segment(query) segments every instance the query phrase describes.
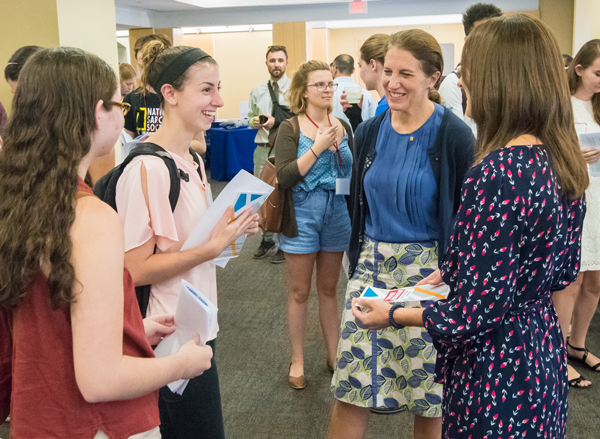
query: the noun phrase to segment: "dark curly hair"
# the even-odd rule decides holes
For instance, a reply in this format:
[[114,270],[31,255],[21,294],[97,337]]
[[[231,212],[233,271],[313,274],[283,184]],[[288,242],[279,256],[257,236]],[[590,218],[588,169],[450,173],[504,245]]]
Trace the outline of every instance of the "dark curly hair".
[[70,231],[74,221],[78,186],[78,168],[81,160],[90,151],[92,134],[96,128],[95,107],[100,100],[108,111],[111,107],[109,103],[117,89],[117,77],[112,68],[101,58],[78,49],[65,47],[39,51],[32,56],[21,73],[12,108],[12,115],[6,130],[3,149],[0,155],[0,260],[0,308],[16,309],[25,296],[29,285],[43,265],[49,268],[48,278],[50,302],[54,309],[72,302],[75,273],[71,261],[72,246]]
[[481,3],[477,3],[468,8],[463,14],[463,18],[462,20],[464,28],[465,35],[468,36],[474,27],[476,22],[482,20],[502,16],[502,12],[500,8],[492,4]]

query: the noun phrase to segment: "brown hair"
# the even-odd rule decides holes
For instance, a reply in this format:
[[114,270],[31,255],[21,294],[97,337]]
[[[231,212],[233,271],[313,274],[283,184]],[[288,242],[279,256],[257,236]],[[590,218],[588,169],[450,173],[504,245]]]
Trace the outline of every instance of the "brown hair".
[[374,34],[367,39],[363,44],[360,49],[360,53],[361,59],[367,63],[372,59],[384,65],[385,55],[388,49],[389,42],[390,36],[386,34]]
[[[444,67],[443,55],[441,48],[437,40],[430,34],[422,30],[416,29],[411,29],[398,32],[390,36],[388,47],[386,52],[392,47],[410,52],[414,58],[418,60],[421,64],[421,69],[428,78],[439,72],[441,77]],[[429,90],[429,99],[434,102],[440,104],[441,102],[441,97],[435,89]]]
[[267,51],[266,54],[266,59],[268,59],[270,53],[273,53],[281,51],[285,54],[286,58],[287,61],[288,57],[287,51],[285,46],[279,45],[275,45],[273,46],[269,46]]
[[117,89],[117,78],[112,68],[99,57],[74,48],[59,47],[38,52],[31,57],[19,77],[19,84],[14,97],[11,117],[6,130],[3,149],[0,155],[0,270],[0,308],[11,309],[17,308],[25,296],[29,285],[44,263],[48,263],[50,270],[48,278],[50,304],[56,308],[72,302],[75,273],[70,261],[72,250],[70,231],[74,221],[78,186],[78,167],[83,157],[90,151],[92,135],[96,128],[95,107],[100,100],[108,111],[112,108],[109,103]]
[[[181,46],[171,47],[158,40],[149,43],[143,47],[142,52],[144,69],[143,70],[141,80],[142,90],[159,78],[160,75],[164,70],[178,55],[193,48],[186,46]],[[181,90],[185,81],[187,80],[187,70],[171,84],[175,90]],[[198,61],[198,63],[205,63],[217,65],[216,61],[211,57],[207,57]],[[162,95],[158,94],[162,99]]]
[[[578,65],[585,69],[589,68],[600,55],[600,39],[593,39],[584,44],[570,63],[567,73],[571,95],[574,95],[580,86],[582,81],[580,76],[576,72],[576,68]],[[600,125],[600,93],[595,93],[592,97],[593,116],[595,121]]]
[[471,97],[472,118],[478,125],[478,148],[477,159],[480,160],[493,151],[505,147],[510,140],[525,134],[536,136],[543,142],[543,147],[549,154],[561,193],[572,199],[580,197],[588,186],[589,180],[585,162],[581,153],[573,121],[572,107],[561,55],[555,38],[545,24],[539,20],[525,15],[490,19],[474,29],[465,44],[462,57],[462,79]]
[[137,59],[138,52],[142,51],[143,47],[151,41],[160,41],[170,48],[172,44],[168,37],[162,34],[151,34],[149,35],[143,36],[137,39],[134,48],[134,55]]
[[136,72],[132,65],[128,63],[120,63],[119,66],[119,73],[120,81],[124,81],[129,80],[136,78]]
[[[318,71],[324,71],[331,72],[328,64],[322,61],[314,60],[310,60],[300,65],[298,69],[294,74],[287,95],[291,111],[299,115],[306,113],[307,105],[307,100],[304,96],[307,89],[309,75],[313,72]],[[331,106],[328,110],[328,115],[332,110]]]

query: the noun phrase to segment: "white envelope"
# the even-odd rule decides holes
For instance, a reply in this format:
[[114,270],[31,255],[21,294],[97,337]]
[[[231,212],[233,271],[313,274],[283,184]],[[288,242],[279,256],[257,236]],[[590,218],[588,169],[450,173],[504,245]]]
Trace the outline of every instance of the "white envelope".
[[[584,133],[578,135],[581,148],[600,149],[600,133]],[[600,161],[593,164],[587,164],[590,171],[590,175],[594,177],[600,176]]]
[[[181,282],[181,291],[175,315],[175,332],[168,337],[161,341],[154,351],[156,357],[163,357],[175,354],[180,348],[184,344],[193,338],[196,333],[199,335],[201,345],[204,346],[208,341],[211,330],[216,329],[218,308],[199,291],[183,279]],[[167,385],[175,393],[182,394],[187,384],[188,380],[179,380]]]

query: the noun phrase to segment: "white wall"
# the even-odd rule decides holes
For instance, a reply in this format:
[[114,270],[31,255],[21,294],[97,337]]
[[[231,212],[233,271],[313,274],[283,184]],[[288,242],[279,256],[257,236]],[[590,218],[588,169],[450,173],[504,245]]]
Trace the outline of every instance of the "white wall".
[[118,72],[118,55],[116,39],[116,21],[114,0],[56,0],[57,8],[59,35],[60,45],[77,47],[98,55],[106,61]]
[[573,57],[581,47],[588,41],[595,38],[600,38],[600,0],[575,0],[574,22]]

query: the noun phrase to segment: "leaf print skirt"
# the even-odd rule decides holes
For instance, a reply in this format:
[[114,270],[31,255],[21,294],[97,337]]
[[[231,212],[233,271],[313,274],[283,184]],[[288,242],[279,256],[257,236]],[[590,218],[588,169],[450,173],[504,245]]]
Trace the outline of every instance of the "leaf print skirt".
[[[414,285],[437,269],[438,250],[436,244],[402,244],[377,242],[365,235],[361,254],[354,274],[347,288],[341,324],[341,334],[337,354],[337,365],[332,381],[331,392],[341,401],[359,406],[404,411],[427,417],[441,417],[442,386],[434,381],[436,354],[431,338],[424,328],[411,327],[398,330],[390,328],[377,331],[364,329],[351,312],[351,299],[359,296],[367,286],[388,289]],[[419,308],[423,305],[418,302],[405,302],[406,307]]]

